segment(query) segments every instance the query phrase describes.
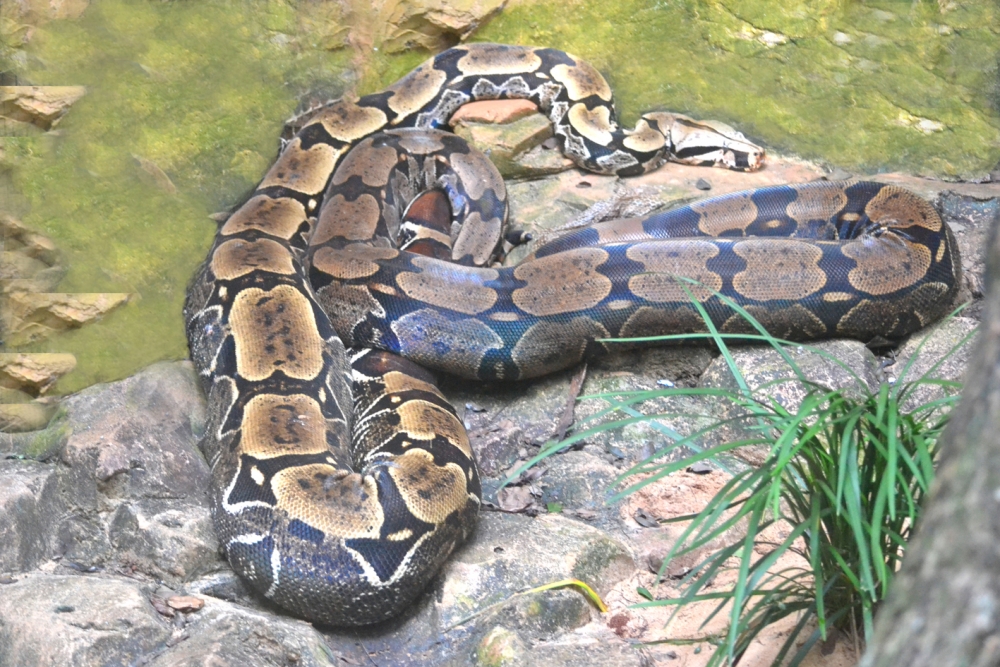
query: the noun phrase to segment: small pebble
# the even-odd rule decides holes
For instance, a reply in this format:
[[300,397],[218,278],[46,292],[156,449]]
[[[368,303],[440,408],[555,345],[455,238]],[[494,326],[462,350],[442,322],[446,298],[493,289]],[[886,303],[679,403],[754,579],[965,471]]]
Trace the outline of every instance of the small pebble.
[[658,528],[660,525],[656,518],[643,508],[638,508],[634,513],[633,517],[640,526],[651,528]]
[[695,187],[700,190],[705,191],[711,190],[712,186],[711,186],[710,182],[703,178],[699,178],[696,183]]
[[671,388],[675,387],[675,384],[671,381],[667,379],[660,379],[662,380],[657,380],[656,384],[660,386]]
[[686,470],[691,473],[701,475],[710,473],[714,470],[710,465],[704,462],[698,462],[690,466]]
[[162,615],[167,617],[172,618],[176,615],[175,611],[167,605],[165,601],[161,598],[155,596],[150,598],[150,602],[156,611]]
[[177,611],[188,613],[197,611],[204,607],[204,600],[194,596],[172,596],[166,600],[166,604],[171,608]]

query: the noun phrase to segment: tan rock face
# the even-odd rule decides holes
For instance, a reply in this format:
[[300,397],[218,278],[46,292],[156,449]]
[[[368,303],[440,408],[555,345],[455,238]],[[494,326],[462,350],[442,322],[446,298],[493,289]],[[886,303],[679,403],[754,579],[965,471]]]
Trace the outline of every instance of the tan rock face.
[[467,38],[470,34],[500,11],[506,0],[419,0],[404,3],[388,1],[383,4],[382,14],[388,14],[388,27],[382,43],[384,49],[390,52],[399,52],[415,47],[421,47],[434,51],[439,51]]
[[29,124],[46,131],[51,130],[66,113],[72,105],[86,93],[84,86],[0,86],[0,114],[5,120]]
[[54,243],[49,238],[30,229],[18,220],[12,217],[0,214],[0,237],[2,237],[5,251],[19,254],[41,262],[48,266],[54,266],[58,260],[58,253]]
[[35,396],[45,394],[59,378],[75,369],[76,363],[74,355],[66,353],[38,353],[36,354],[0,354],[0,386],[25,391]]
[[80,326],[97,320],[112,310],[126,303],[131,296],[126,293],[37,293],[15,292],[5,295],[5,308],[0,317],[0,324],[3,328],[6,343],[11,346],[18,346],[45,339],[59,331]]
[[38,401],[33,401],[28,403],[10,404],[0,404],[0,432],[7,433],[19,433],[39,430],[46,427],[58,408],[58,402]]

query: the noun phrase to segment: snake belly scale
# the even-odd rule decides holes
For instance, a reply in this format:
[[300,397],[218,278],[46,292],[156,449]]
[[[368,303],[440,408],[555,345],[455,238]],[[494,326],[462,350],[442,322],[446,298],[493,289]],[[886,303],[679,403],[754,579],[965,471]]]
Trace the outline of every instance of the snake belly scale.
[[[691,299],[699,300],[721,331],[746,332],[749,326],[725,301],[734,300],[777,336],[798,340],[835,336],[900,338],[943,315],[957,291],[961,268],[954,239],[931,205],[901,188],[871,183],[825,183],[769,188],[717,198],[650,217],[603,223],[551,241],[514,268],[491,268],[507,217],[503,181],[484,157],[442,129],[458,106],[481,98],[531,99],[550,118],[565,154],[587,170],[628,176],[654,169],[668,159],[751,171],[761,165],[764,152],[730,128],[661,112],[645,114],[630,132],[617,126],[608,85],[592,66],[558,50],[473,43],[444,51],[383,92],[326,106],[307,119],[247,201],[221,225],[212,248],[188,289],[185,316],[191,355],[208,397],[210,417],[202,447],[212,467],[212,514],[221,543],[233,568],[260,593],[301,617],[333,625],[362,625],[388,619],[409,605],[473,528],[482,497],[478,475],[465,428],[424,367],[484,380],[527,378],[563,368],[608,349],[599,339],[705,330]],[[408,200],[427,190],[443,195],[410,205]]]

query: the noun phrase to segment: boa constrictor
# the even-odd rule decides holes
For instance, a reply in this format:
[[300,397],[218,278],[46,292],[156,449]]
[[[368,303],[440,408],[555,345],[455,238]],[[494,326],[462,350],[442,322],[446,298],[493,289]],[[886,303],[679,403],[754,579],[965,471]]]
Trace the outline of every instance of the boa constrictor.
[[[483,380],[527,378],[566,367],[608,347],[598,339],[703,330],[693,299],[698,299],[721,330],[743,332],[748,327],[719,296],[733,298],[779,337],[901,337],[940,316],[956,292],[960,268],[954,239],[929,203],[899,188],[870,183],[828,183],[763,189],[714,199],[651,217],[600,224],[552,241],[515,268],[491,268],[507,213],[504,184],[485,158],[448,133],[400,130],[445,126],[455,109],[472,99],[530,98],[551,118],[565,153],[586,170],[627,175],[655,168],[668,159],[748,170],[759,167],[764,153],[733,130],[663,113],[645,114],[631,132],[616,126],[608,85],[590,65],[557,50],[477,44],[448,49],[382,93],[329,105],[305,122],[249,199],[221,225],[210,254],[189,289],[185,312],[191,354],[209,397],[210,419],[202,446],[213,468],[212,511],[218,535],[233,568],[265,596],[304,618],[337,625],[362,625],[386,619],[408,606],[474,526],[481,494],[474,458],[461,422],[422,365]],[[426,189],[444,194],[420,197],[408,210],[406,201]]]

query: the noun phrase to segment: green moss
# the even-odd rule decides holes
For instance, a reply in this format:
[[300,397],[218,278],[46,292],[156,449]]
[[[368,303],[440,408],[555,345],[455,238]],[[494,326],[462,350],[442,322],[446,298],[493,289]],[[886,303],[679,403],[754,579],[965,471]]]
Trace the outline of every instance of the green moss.
[[772,149],[818,159],[846,169],[869,172],[900,170],[944,176],[983,177],[1000,159],[1000,122],[996,114],[999,11],[995,3],[879,2],[778,2],[774,0],[628,0],[617,4],[580,0],[570,3],[526,3],[513,6],[477,35],[477,39],[559,47],[586,57],[608,76],[628,124],[646,109],[664,108],[732,123]]
[[[276,153],[283,120],[293,113],[300,95],[320,77],[336,83],[348,54],[322,52],[294,42],[298,30],[293,3],[272,1],[172,3],[96,0],[80,20],[51,22],[32,39],[30,82],[39,85],[85,85],[88,92],[61,122],[57,135],[11,144],[17,166],[14,185],[29,201],[25,223],[51,237],[63,253],[69,272],[57,289],[68,292],[131,292],[140,298],[97,323],[33,346],[26,351],[64,351],[77,355],[78,369],[59,384],[62,391],[71,391],[93,383],[122,377],[155,360],[182,358],[187,354],[181,311],[186,286],[208,248],[216,228],[207,215],[233,206],[259,180]],[[148,174],[158,167],[174,186]]]
[[596,589],[600,587],[607,577],[609,568],[614,567],[616,562],[622,559],[629,559],[628,554],[616,543],[608,539],[603,538],[594,541],[588,545],[586,549],[578,555],[572,571],[571,576],[587,583]]

